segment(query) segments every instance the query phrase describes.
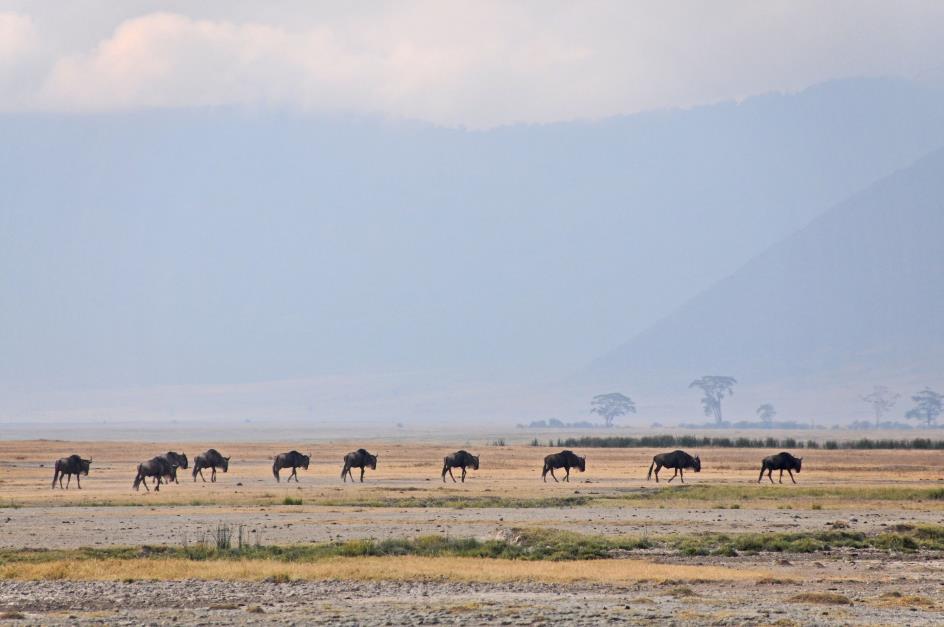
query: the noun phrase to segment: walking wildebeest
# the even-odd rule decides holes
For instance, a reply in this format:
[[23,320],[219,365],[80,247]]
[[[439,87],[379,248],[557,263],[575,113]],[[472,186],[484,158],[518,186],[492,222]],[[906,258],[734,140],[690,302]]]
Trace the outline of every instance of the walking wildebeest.
[[272,469],[277,482],[280,482],[279,471],[284,468],[291,468],[292,470],[287,480],[289,482],[294,475],[297,484],[298,483],[297,468],[301,467],[308,471],[310,460],[310,455],[303,455],[297,451],[293,450],[289,452],[280,454],[275,457]]
[[544,460],[544,464],[542,474],[542,478],[546,483],[546,475],[549,471],[556,483],[558,481],[554,473],[554,469],[565,468],[566,472],[564,481],[569,482],[569,474],[571,468],[577,468],[581,472],[585,472],[585,457],[580,457],[569,450],[564,450],[559,453],[546,456]]
[[[170,451],[165,454],[157,456],[167,461],[168,465],[176,465],[177,469],[188,469],[188,459],[186,454]],[[168,483],[172,480],[179,484],[176,471],[176,468],[171,476],[171,474],[165,475],[165,483]]]
[[762,461],[762,466],[758,480],[760,482],[766,470],[770,483],[773,483],[771,474],[775,469],[780,471],[779,483],[782,483],[782,479],[783,471],[786,470],[794,484],[798,483],[793,476],[794,469],[799,474],[801,470],[802,458],[797,458],[787,452],[782,452],[775,455],[765,457]]
[[52,487],[54,490],[58,479],[60,489],[64,489],[61,483],[63,476],[68,476],[66,490],[71,483],[71,476],[74,474],[77,478],[78,489],[81,489],[80,478],[80,474],[88,475],[92,459],[85,460],[78,455],[73,454],[68,457],[57,460],[54,465],[54,476],[52,482]]
[[452,472],[452,468],[461,467],[462,470],[461,477],[463,484],[466,477],[467,471],[467,467],[470,466],[475,470],[479,470],[479,457],[472,455],[464,450],[460,450],[452,454],[444,457],[444,463],[442,473],[442,481],[446,482],[445,476],[447,472],[454,482],[456,482],[455,478]]
[[208,449],[205,453],[200,454],[195,457],[192,475],[195,482],[198,474],[204,482],[207,482],[202,472],[203,468],[211,468],[211,483],[216,481],[217,468],[221,468],[224,473],[228,471],[228,465],[230,457],[224,457],[215,449]]
[[363,482],[366,466],[370,466],[371,470],[376,470],[377,456],[371,454],[361,447],[356,451],[346,454],[344,458],[344,465],[341,474],[342,479],[346,482],[348,474],[353,481],[353,475],[350,468],[356,467],[360,467],[360,481]]
[[675,474],[667,481],[670,482],[678,475],[684,484],[683,469],[692,468],[696,472],[700,472],[701,468],[701,463],[698,456],[693,457],[681,450],[677,450],[669,453],[658,454],[654,457],[648,473],[647,480],[651,479],[653,472],[653,468],[655,468],[655,476],[657,483],[659,482],[658,473],[662,467],[671,468],[675,469]]
[[159,490],[163,477],[169,477],[168,481],[176,481],[177,464],[168,460],[168,458],[162,455],[151,459],[138,465],[137,469],[137,473],[132,486],[134,490],[139,490],[140,485],[144,485],[146,491],[150,491],[146,482],[146,477],[152,477],[155,481],[155,492]]

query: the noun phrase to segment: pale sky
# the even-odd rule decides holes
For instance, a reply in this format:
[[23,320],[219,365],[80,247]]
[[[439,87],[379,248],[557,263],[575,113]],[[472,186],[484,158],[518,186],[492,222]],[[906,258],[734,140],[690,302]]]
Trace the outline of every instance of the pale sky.
[[375,114],[452,126],[484,127],[602,117],[668,107],[685,107],[774,91],[795,91],[836,77],[890,76],[938,81],[944,72],[944,2],[843,0],[826,2],[734,0],[713,2],[484,2],[405,1],[348,3],[211,1],[179,2],[77,0],[62,4],[0,0],[0,110],[79,112],[218,105],[311,112]]

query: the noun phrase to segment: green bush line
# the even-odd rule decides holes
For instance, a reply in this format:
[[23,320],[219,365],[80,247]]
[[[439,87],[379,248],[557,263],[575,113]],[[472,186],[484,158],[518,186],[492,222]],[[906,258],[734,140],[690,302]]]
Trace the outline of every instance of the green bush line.
[[898,449],[915,450],[944,450],[944,440],[933,440],[925,438],[903,439],[875,439],[863,438],[855,440],[827,440],[822,443],[816,440],[798,440],[794,438],[754,438],[740,437],[736,438],[726,437],[657,435],[636,437],[612,436],[605,437],[591,436],[575,438],[557,439],[557,446],[591,448],[666,448],[677,447],[752,448],[819,449],[894,450]]
[[657,549],[682,555],[716,555],[735,556],[742,553],[810,553],[842,548],[883,550],[900,552],[929,551],[944,551],[944,525],[899,525],[884,532],[873,534],[847,530],[806,532],[756,533],[729,534],[713,533],[649,537],[617,537],[589,535],[550,529],[513,530],[508,539],[483,540],[430,535],[409,539],[366,539],[281,546],[244,546],[240,548],[218,549],[211,544],[180,546],[153,546],[114,548],[88,548],[69,550],[0,550],[0,565],[10,563],[41,563],[61,560],[178,558],[196,561],[238,559],[259,559],[289,562],[310,562],[339,557],[392,556],[459,557],[548,561],[563,561],[601,559],[643,550]]

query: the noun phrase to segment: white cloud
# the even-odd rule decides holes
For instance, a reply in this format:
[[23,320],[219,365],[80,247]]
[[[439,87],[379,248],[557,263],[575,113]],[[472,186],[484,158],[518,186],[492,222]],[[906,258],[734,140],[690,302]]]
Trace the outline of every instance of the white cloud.
[[0,68],[10,67],[35,50],[39,41],[32,20],[29,16],[14,13],[0,13]]
[[[912,76],[933,68],[944,55],[944,4],[937,2],[876,3],[842,0],[829,3],[732,1],[709,3],[419,2],[360,5],[346,11],[301,4],[277,12],[242,3],[176,4],[179,12],[121,15],[83,47],[56,44],[72,26],[47,17],[49,57],[32,81],[6,108],[43,108],[59,110],[100,110],[228,104],[290,107],[304,110],[373,112],[446,124],[484,126],[521,121],[538,122],[611,115],[667,106],[683,106],[773,90],[792,90],[837,76],[886,74]],[[0,16],[0,63],[18,56],[35,34],[32,22],[21,17],[9,27]],[[4,38],[4,27],[19,35]]]

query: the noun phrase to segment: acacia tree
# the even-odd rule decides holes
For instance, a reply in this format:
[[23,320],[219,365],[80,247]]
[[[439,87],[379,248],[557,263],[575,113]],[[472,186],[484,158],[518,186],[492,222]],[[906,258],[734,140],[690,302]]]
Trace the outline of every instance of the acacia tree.
[[636,413],[636,409],[634,401],[630,398],[620,393],[609,393],[595,396],[591,403],[591,413],[594,413],[604,418],[606,427],[612,427],[615,418],[631,413]]
[[915,407],[908,411],[904,416],[909,419],[924,420],[930,428],[944,411],[944,396],[928,388],[926,388],[910,398],[916,403]]
[[773,419],[777,413],[773,405],[769,403],[766,403],[761,405],[757,408],[756,413],[761,422],[768,428],[771,426]]
[[722,424],[722,401],[725,396],[733,395],[733,388],[737,381],[733,377],[727,376],[707,375],[693,381],[688,388],[700,388],[703,393],[702,403],[705,415],[710,417],[714,417],[717,424]]
[[881,425],[883,417],[893,408],[900,396],[901,395],[892,391],[884,385],[874,385],[872,393],[860,397],[861,399],[872,406],[877,428]]

